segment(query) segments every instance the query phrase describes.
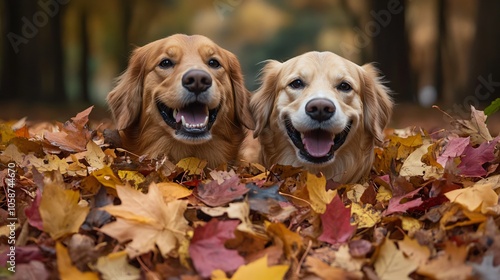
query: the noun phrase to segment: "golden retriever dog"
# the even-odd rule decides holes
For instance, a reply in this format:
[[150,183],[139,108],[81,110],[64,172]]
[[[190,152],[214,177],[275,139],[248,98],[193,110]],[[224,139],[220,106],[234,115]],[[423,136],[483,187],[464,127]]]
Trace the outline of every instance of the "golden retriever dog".
[[254,129],[254,123],[248,107],[250,92],[245,88],[240,65],[234,54],[220,47],[204,36],[176,34],[150,43],[133,51],[126,70],[118,79],[116,87],[109,93],[107,100],[117,127],[120,132],[124,146],[131,151],[153,157],[164,155],[175,162],[186,157],[197,157],[208,161],[208,166],[213,168],[223,163],[236,163],[240,156],[240,147],[247,133],[247,128]]
[[258,138],[261,145],[260,160],[266,167],[275,164],[301,166],[313,173],[322,172],[326,177],[342,183],[357,182],[370,171],[374,158],[374,144],[382,144],[384,137],[383,131],[390,118],[393,106],[388,90],[379,79],[377,70],[369,64],[360,66],[331,52],[309,52],[282,63],[272,60],[268,61],[261,73],[262,84],[252,97],[250,103],[256,126],[253,136]]

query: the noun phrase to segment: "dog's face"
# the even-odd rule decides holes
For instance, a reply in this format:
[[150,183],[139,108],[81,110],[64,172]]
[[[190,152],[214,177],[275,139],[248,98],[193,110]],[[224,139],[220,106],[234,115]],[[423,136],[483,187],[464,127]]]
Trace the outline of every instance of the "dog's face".
[[370,137],[371,141],[381,141],[383,130],[388,121],[392,104],[385,88],[380,84],[373,68],[369,65],[361,67],[330,52],[310,52],[281,63],[269,60],[262,73],[262,86],[251,99],[251,106],[256,124],[255,136],[259,136],[267,130],[280,131],[274,133],[275,141],[279,141],[277,135],[285,135],[289,147],[293,147],[293,155],[284,154],[278,157],[278,163],[290,164],[319,167],[331,165],[338,154],[347,149],[362,149],[354,146],[353,138]]
[[[121,76],[117,85],[108,96],[108,102],[117,125],[118,129],[125,129],[133,125],[145,127],[150,125],[160,127],[173,138],[183,143],[190,144],[200,144],[212,139],[212,127],[220,126],[223,131],[229,129],[228,120],[234,121],[234,125],[242,125],[253,128],[253,121],[245,108],[247,101],[248,95],[243,83],[240,67],[237,59],[233,54],[223,49],[204,36],[174,35],[151,43],[135,50],[131,57],[127,71]],[[161,135],[152,135],[149,137],[161,137]]]

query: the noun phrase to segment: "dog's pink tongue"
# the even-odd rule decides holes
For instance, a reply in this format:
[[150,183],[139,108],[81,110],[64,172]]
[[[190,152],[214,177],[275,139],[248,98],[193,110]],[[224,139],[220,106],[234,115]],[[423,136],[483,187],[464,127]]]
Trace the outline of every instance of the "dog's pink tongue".
[[325,131],[319,130],[308,131],[308,132],[304,133],[303,139],[303,143],[306,150],[311,156],[317,157],[321,157],[325,156],[329,153],[332,146],[334,144],[332,135]]
[[176,120],[177,122],[181,122],[181,117],[183,116],[187,124],[203,124],[205,121],[206,116],[207,118],[207,110],[206,105],[200,104],[192,104],[178,110],[178,112],[176,116]]

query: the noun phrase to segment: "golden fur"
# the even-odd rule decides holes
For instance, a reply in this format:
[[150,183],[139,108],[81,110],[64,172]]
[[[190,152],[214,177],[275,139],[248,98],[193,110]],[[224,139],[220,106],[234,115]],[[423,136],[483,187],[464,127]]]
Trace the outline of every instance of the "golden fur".
[[[343,183],[359,181],[371,168],[374,158],[374,144],[381,144],[384,138],[383,131],[389,120],[393,105],[387,89],[379,80],[377,70],[370,64],[359,66],[331,52],[309,52],[282,63],[272,60],[268,61],[261,73],[262,85],[251,98],[250,106],[256,125],[253,137],[258,137],[261,146],[260,161],[267,166],[274,164],[301,166],[314,173],[321,172],[327,177]],[[310,117],[306,111],[315,112],[315,107],[307,107],[308,101],[321,100],[322,104],[334,104],[324,107],[334,112],[331,117],[320,122]],[[331,146],[317,145],[319,147],[333,147],[327,155],[325,149],[317,151],[310,148],[320,159],[314,158],[306,147],[312,147],[316,140],[305,140],[304,135],[308,133],[315,135],[311,131],[327,136],[309,139],[322,139],[330,137]],[[297,136],[303,144],[302,151],[291,139],[290,133]],[[332,152],[338,139],[346,140]],[[297,79],[302,82],[297,84]],[[350,86],[351,90],[343,82]]]
[[[127,70],[119,77],[116,87],[109,93],[107,100],[117,127],[121,134],[124,146],[135,153],[156,157],[160,155],[167,155],[169,159],[175,162],[183,158],[192,156],[208,160],[209,167],[215,167],[223,163],[233,163],[239,159],[240,147],[245,137],[248,128],[252,129],[255,125],[247,106],[251,95],[245,88],[239,62],[233,54],[223,49],[204,36],[196,35],[191,36],[176,34],[135,49],[131,56]],[[175,113],[194,103],[201,104],[197,106],[211,112],[219,110],[212,127],[201,133],[180,133],[181,122],[177,119],[176,128],[169,125],[161,113],[169,115],[175,120]],[[211,77],[211,86],[201,93],[195,94],[183,86],[183,75],[194,69],[203,71]],[[162,112],[158,104],[165,105]],[[220,63],[220,67],[212,67],[217,65],[213,60]]]

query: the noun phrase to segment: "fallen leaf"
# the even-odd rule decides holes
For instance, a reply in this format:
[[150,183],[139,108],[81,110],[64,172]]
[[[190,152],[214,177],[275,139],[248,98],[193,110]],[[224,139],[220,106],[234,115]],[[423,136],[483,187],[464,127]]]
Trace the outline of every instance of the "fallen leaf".
[[392,197],[387,208],[382,215],[386,216],[395,213],[405,213],[408,209],[420,206],[423,202],[421,198],[420,197],[401,204],[401,200],[408,198],[411,198],[416,195],[422,189],[420,188],[417,189],[404,195],[397,197]]
[[470,136],[470,142],[474,145],[478,145],[486,141],[493,140],[486,125],[486,116],[483,111],[479,111],[475,109],[475,107],[471,105],[471,120],[454,120],[451,122],[454,126],[457,133],[463,136]]
[[36,190],[36,194],[35,198],[32,203],[29,207],[25,208],[25,213],[27,218],[30,225],[42,231],[43,231],[43,224],[42,217],[41,217],[39,209],[42,196],[41,190],[39,188]]
[[465,263],[467,255],[467,246],[458,247],[454,244],[450,242],[446,242],[445,250],[440,252],[437,257],[432,259],[423,265],[419,267],[417,273],[424,276],[431,277],[435,279],[468,279],[472,272],[472,267]]
[[53,145],[63,150],[71,152],[81,152],[86,150],[86,146],[91,137],[91,133],[86,127],[88,120],[88,116],[92,110],[93,106],[79,113],[69,121],[68,121],[63,125],[59,125],[60,131],[56,132],[48,132],[44,133],[44,138],[47,140]]
[[150,188],[152,184],[156,184],[156,185],[162,194],[163,197],[165,202],[168,202],[187,197],[191,195],[192,191],[181,185],[177,183],[171,182],[163,182],[159,183],[151,183]]
[[460,175],[465,176],[474,177],[478,177],[485,176],[487,172],[482,165],[489,162],[494,160],[496,157],[494,152],[496,145],[500,140],[500,135],[494,139],[490,141],[486,141],[482,143],[479,147],[475,148],[469,145],[465,149],[458,168],[460,171]]
[[481,184],[479,185],[475,185],[461,189],[455,190],[445,193],[445,196],[452,202],[458,203],[470,211],[479,211],[482,213],[488,213],[488,208],[497,205],[498,201],[498,196],[494,190],[492,189],[493,185],[491,184]]
[[144,194],[129,187],[117,185],[116,189],[122,204],[103,207],[102,209],[115,216],[117,220],[102,227],[101,231],[122,243],[128,241],[132,241],[126,244],[126,249],[130,258],[155,250],[155,244],[158,248],[164,257],[179,245],[185,238],[186,233],[189,228],[188,224],[183,215],[187,207],[187,202],[178,200],[167,203],[164,202],[161,193],[156,185],[151,185],[147,194]]
[[438,173],[437,167],[427,165],[421,161],[422,157],[428,152],[428,148],[433,144],[424,144],[411,153],[406,159],[401,167],[399,175],[405,177],[422,176],[426,179],[431,178],[439,178],[441,177]]
[[69,256],[68,251],[60,242],[56,242],[55,248],[57,256],[57,268],[59,272],[59,276],[61,280],[72,280],[76,279],[87,280],[98,280],[99,278],[97,273],[91,272],[82,272],[72,265],[72,262]]
[[321,260],[317,258],[311,257],[310,256],[306,258],[305,265],[307,271],[316,275],[324,280],[335,280],[358,279],[363,279],[358,275],[354,274],[354,275],[348,272],[341,268],[335,267],[330,266]]
[[124,182],[126,182],[130,183],[133,187],[138,188],[138,185],[145,181],[145,177],[141,173],[137,171],[119,170],[118,171],[118,177]]
[[248,202],[244,201],[242,202],[230,203],[228,207],[217,207],[213,208],[207,207],[201,207],[200,210],[209,215],[213,217],[223,216],[221,215],[227,214],[229,218],[239,219],[241,222],[237,227],[238,230],[252,234],[256,234],[253,228],[252,223],[249,217],[250,212],[250,208]]
[[351,214],[351,210],[345,207],[339,196],[338,195],[333,198],[331,203],[327,205],[325,213],[321,215],[321,220],[323,229],[322,233],[318,238],[318,240],[329,243],[333,245],[343,244],[349,240],[356,231],[356,226],[350,225]]
[[214,180],[206,184],[200,184],[196,190],[195,195],[198,198],[207,205],[210,206],[215,207],[227,204],[228,203],[241,197],[249,191],[249,189],[245,187],[245,184],[241,183],[239,177],[236,175],[225,179],[222,183],[218,183],[218,181]]
[[425,264],[429,259],[431,255],[430,249],[426,246],[420,245],[416,239],[412,239],[406,235],[403,240],[397,242],[399,248],[409,260],[415,264],[419,267]]
[[108,166],[107,165],[102,168],[91,173],[92,176],[94,177],[103,185],[110,188],[115,189],[117,185],[122,185],[123,183],[115,174],[112,169]]
[[303,246],[302,237],[298,233],[290,231],[284,224],[280,223],[272,223],[266,222],[266,230],[270,236],[274,236],[279,239],[283,244],[285,255],[288,259],[293,257],[297,257],[301,251]]
[[353,219],[353,223],[357,224],[357,228],[370,228],[374,226],[381,221],[381,217],[381,212],[380,212],[373,208],[373,206],[369,204],[366,204],[362,207],[361,204],[353,202],[351,205],[351,214]]
[[197,272],[203,277],[209,277],[214,270],[219,269],[225,272],[233,272],[239,267],[245,264],[245,260],[238,253],[238,251],[224,248],[224,242],[235,237],[234,232],[239,222],[234,220],[226,221],[220,221],[216,219],[211,219],[206,225],[197,227],[194,230],[194,234],[189,247],[189,253]]
[[193,157],[188,157],[190,158],[185,158],[181,160],[177,163],[177,166],[183,169],[187,172],[187,175],[201,175],[203,171],[207,164],[207,160],[201,160],[197,158]]
[[319,177],[311,173],[307,173],[306,187],[308,191],[312,209],[317,213],[322,214],[324,213],[326,209],[328,204],[330,203],[337,192],[334,190],[326,190],[326,179],[323,175],[319,176]]
[[386,280],[399,279],[410,279],[408,275],[417,269],[417,265],[408,259],[403,255],[402,251],[399,251],[393,241],[389,239],[385,239],[385,240],[381,247],[377,257],[374,264],[375,270],[378,276],[381,280],[388,279]]
[[241,266],[234,274],[231,278],[231,280],[253,280],[257,279],[262,280],[273,280],[284,279],[284,277],[289,268],[289,265],[282,265],[268,266],[268,260],[267,255],[259,259],[246,265]]
[[95,170],[103,168],[105,166],[105,162],[104,161],[106,156],[102,150],[95,142],[91,141],[89,141],[86,146],[86,151],[84,155],[84,157],[88,164]]
[[45,184],[40,203],[39,211],[43,222],[43,230],[49,233],[52,238],[56,240],[68,234],[77,233],[85,218],[89,211],[89,206],[79,206],[80,195],[78,191],[69,190],[65,190],[64,185],[54,182]]
[[125,280],[133,280],[140,279],[141,274],[139,269],[129,264],[126,251],[118,251],[120,252],[111,253],[106,256],[100,257],[97,261],[96,268],[101,274],[102,279],[107,280],[112,280],[116,279]]
[[462,155],[466,147],[469,145],[470,141],[470,137],[463,138],[457,137],[449,140],[449,141],[445,147],[443,153],[439,156],[438,157],[437,162],[443,167],[445,167],[448,161],[454,158],[458,157]]

